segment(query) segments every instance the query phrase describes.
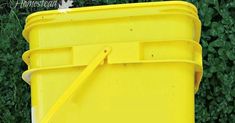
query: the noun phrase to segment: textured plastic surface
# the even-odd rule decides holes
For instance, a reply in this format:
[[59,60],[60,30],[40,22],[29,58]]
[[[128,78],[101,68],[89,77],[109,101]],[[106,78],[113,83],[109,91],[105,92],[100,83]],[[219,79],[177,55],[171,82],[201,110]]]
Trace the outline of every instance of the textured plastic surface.
[[29,68],[23,75],[23,79],[27,82],[31,84],[32,106],[32,112],[33,122],[40,123],[132,123],[194,123],[194,94],[198,89],[202,74],[202,50],[199,43],[201,24],[198,18],[196,8],[191,4],[184,2],[152,2],[146,3],[100,6],[71,9],[67,13],[62,13],[58,11],[48,11],[35,13],[29,16],[26,21],[26,25],[23,34],[30,45],[30,50],[23,54],[23,58]]

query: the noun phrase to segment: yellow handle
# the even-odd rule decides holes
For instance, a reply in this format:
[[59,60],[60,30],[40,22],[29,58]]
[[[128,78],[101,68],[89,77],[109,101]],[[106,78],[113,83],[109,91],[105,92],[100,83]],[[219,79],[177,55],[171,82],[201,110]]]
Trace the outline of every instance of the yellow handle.
[[111,51],[111,48],[107,47],[109,48],[106,48],[99,53],[88,65],[82,72],[68,88],[69,89],[66,89],[62,96],[56,101],[54,105],[52,105],[52,106],[47,113],[43,118],[41,123],[49,123],[49,122],[52,117],[63,105],[73,94],[77,89],[93,72],[102,62],[107,56]]

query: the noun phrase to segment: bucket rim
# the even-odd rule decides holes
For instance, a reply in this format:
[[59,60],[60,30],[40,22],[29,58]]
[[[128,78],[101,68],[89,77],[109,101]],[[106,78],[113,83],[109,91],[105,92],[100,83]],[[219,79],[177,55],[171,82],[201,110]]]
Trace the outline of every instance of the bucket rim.
[[[192,3],[183,1],[162,1],[160,2],[147,2],[133,3],[119,4],[101,5],[92,6],[76,8],[72,8],[67,11],[67,13],[79,12],[90,11],[102,10],[111,9],[126,8],[143,7],[159,6],[174,5],[185,5],[185,6],[190,8],[194,11],[192,12],[198,13],[197,8]],[[30,21],[30,19],[36,17],[34,16],[47,15],[54,14],[58,14],[62,13],[58,10],[47,10],[45,11],[41,11],[35,12],[27,16],[26,21],[26,23]]]
[[[81,12],[85,12],[104,11],[108,11],[116,9],[123,9],[140,8],[148,7],[167,6],[173,6],[180,5],[185,6],[183,10],[183,8],[179,8],[179,10],[189,11],[188,12],[192,15],[196,17],[198,12],[196,7],[191,3],[183,1],[163,1],[159,2],[146,2],[136,3],[118,4],[107,5],[93,6],[77,8],[72,8],[67,10],[69,11],[66,11],[66,15]],[[47,10],[45,11],[41,11],[30,14],[26,19],[25,22],[26,23],[24,28],[25,28],[22,33],[23,36],[29,43],[28,38],[28,34],[29,32],[28,28],[31,27],[32,23],[34,26],[34,22],[40,21],[39,17],[40,18],[43,18],[47,16],[53,15],[54,16],[59,16],[64,13],[59,10]],[[185,10],[188,9],[190,10]]]

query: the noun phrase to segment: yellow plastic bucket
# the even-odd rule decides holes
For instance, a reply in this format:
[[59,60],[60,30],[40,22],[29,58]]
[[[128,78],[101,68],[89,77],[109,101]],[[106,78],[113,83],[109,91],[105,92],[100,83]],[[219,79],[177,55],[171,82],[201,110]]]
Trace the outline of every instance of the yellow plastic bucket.
[[198,89],[202,74],[202,49],[199,43],[201,24],[197,14],[197,10],[192,4],[184,2],[172,2],[158,2],[114,5],[90,7],[70,9],[66,12],[62,12],[55,10],[34,13],[27,18],[25,28],[23,32],[24,36],[30,44],[30,50],[24,53],[23,58],[30,69],[23,73],[23,79],[31,85],[32,109],[32,119],[34,123],[194,123],[194,94]]

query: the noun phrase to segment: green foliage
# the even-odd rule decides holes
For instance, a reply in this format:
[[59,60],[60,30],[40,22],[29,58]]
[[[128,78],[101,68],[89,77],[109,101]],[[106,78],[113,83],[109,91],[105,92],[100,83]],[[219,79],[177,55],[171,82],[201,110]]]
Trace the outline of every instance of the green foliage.
[[23,18],[20,20],[17,15],[18,11],[12,10],[5,14],[1,14],[0,19],[0,75],[0,122],[3,123],[17,123],[17,122],[21,123],[30,122],[30,93],[29,86],[22,81],[21,77],[22,71],[26,69],[25,65],[22,61],[21,56],[24,51],[27,50],[27,44],[21,35],[22,28],[23,22]]
[[196,96],[196,119],[197,123],[235,123],[235,95],[234,97],[235,89],[235,27],[235,1],[229,0],[202,0],[199,2],[193,1],[189,1],[194,3],[198,7],[200,18],[202,22],[202,33],[201,42],[203,49],[203,55],[204,71],[203,80],[200,87],[200,90]]
[[[202,32],[201,43],[203,47],[203,53],[204,73],[203,80],[201,84],[199,92],[196,95],[196,104],[195,108],[196,112],[196,123],[235,123],[235,47],[235,0],[187,0],[197,6],[202,24]],[[31,13],[37,11],[50,9],[52,8],[24,8],[22,9],[18,7],[14,8],[16,0],[5,1],[0,0],[0,123],[30,123],[30,91],[29,87],[21,78],[22,72],[28,68],[26,66],[22,61],[21,57],[22,53],[28,49],[28,46],[21,34],[26,16]],[[74,7],[100,5],[125,3],[142,2],[159,1],[157,0],[74,0]]]

